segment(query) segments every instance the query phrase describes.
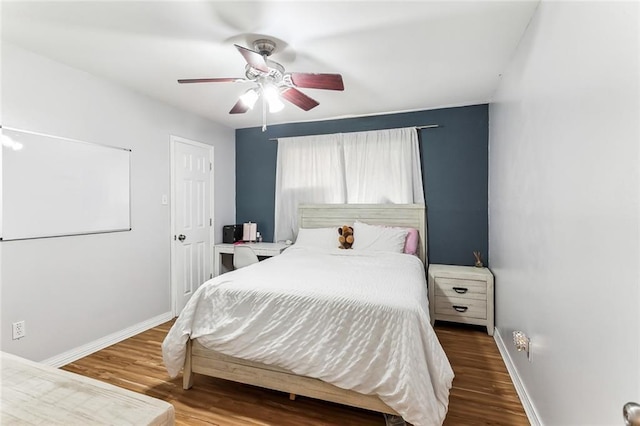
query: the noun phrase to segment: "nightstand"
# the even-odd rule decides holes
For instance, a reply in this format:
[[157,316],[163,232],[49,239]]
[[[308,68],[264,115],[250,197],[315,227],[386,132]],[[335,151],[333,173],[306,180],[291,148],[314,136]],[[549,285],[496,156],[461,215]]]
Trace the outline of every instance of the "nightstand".
[[494,327],[494,277],[488,268],[479,268],[471,266],[465,266],[430,264],[428,270],[429,307],[432,324],[437,320],[486,326],[489,335],[493,337]]

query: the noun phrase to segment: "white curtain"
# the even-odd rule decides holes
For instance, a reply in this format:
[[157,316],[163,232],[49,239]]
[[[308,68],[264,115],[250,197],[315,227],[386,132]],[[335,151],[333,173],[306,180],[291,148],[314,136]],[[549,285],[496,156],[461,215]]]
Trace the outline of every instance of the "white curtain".
[[297,208],[299,204],[316,203],[424,203],[424,196],[417,135],[415,127],[376,131],[309,136],[278,139],[278,146],[276,180],[274,241],[292,239],[297,232]]
[[292,239],[297,232],[297,210],[298,204],[311,203],[345,203],[345,186],[342,171],[344,167],[344,161],[339,134],[278,139],[276,182],[274,241]]
[[396,204],[407,203],[424,203],[424,196],[419,151],[418,137],[415,128],[396,129],[342,134],[347,194],[346,203],[392,203]]

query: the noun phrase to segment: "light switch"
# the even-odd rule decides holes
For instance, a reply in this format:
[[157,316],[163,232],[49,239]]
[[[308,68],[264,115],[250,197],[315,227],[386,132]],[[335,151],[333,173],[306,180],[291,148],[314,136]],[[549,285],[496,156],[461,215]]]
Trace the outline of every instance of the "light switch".
[[168,203],[168,196],[165,194],[163,194],[162,197],[162,205],[167,205]]

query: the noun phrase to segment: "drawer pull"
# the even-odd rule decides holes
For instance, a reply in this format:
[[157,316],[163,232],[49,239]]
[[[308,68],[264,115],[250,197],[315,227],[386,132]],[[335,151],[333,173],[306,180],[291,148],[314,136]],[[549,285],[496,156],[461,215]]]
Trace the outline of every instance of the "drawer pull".
[[468,309],[468,307],[466,306],[452,305],[453,309],[457,311],[462,313],[467,311]]
[[468,292],[468,288],[460,287],[453,287],[453,289],[456,293],[460,294],[464,294]]

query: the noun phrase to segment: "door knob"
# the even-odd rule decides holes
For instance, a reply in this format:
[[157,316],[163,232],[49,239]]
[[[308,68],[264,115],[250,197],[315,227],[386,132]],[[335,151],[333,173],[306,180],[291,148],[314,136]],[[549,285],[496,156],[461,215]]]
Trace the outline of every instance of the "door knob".
[[183,234],[181,234],[178,236],[178,240],[181,242],[183,242],[186,238],[187,237]]
[[623,408],[623,415],[625,422],[625,426],[640,426],[640,405],[632,402],[628,402],[630,403],[625,404]]

